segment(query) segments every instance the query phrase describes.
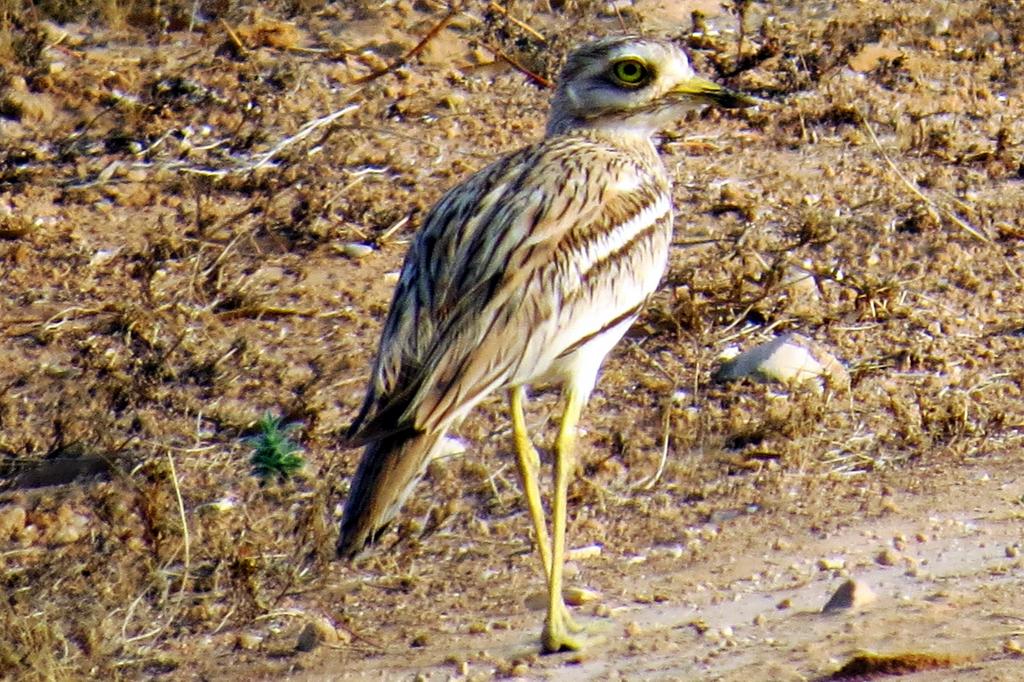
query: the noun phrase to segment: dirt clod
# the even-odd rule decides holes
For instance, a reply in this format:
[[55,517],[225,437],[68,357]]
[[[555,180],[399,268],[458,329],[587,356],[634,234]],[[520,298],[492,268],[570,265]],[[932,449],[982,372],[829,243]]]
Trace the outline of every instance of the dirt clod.
[[898,564],[901,558],[899,553],[893,549],[885,548],[875,555],[875,561],[876,563],[882,566],[894,566]]
[[17,538],[25,528],[27,515],[26,510],[22,507],[18,505],[8,505],[0,509],[0,540],[8,541]]
[[853,657],[830,677],[834,680],[843,680],[862,679],[867,676],[890,675],[904,675],[922,671],[949,668],[965,661],[963,657],[944,654],[920,653],[906,653],[887,655],[864,653]]

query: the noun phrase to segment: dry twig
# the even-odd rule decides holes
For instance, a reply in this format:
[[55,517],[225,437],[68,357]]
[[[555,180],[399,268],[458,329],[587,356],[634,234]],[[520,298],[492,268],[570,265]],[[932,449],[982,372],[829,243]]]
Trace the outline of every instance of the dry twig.
[[248,51],[241,39],[231,27],[227,23],[222,17],[219,21],[222,27],[227,34],[230,41],[237,51],[239,55],[243,55]]
[[549,89],[554,87],[553,82],[527,68],[499,48],[484,42],[480,43],[497,57],[525,75],[539,85]]

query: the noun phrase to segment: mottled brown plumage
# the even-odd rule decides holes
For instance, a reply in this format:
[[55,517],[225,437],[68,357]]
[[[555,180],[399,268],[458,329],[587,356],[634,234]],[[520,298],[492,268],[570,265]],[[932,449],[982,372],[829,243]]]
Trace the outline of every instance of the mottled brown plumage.
[[[710,101],[733,107],[749,100],[694,76],[682,51],[666,41],[620,36],[587,44],[569,55],[554,96],[545,139],[497,161],[449,191],[429,213],[407,254],[390,308],[363,408],[349,431],[350,440],[366,446],[344,510],[338,552],[351,558],[375,538],[399,510],[447,431],[493,390],[508,389],[521,476],[552,600],[542,638],[545,651],[579,647],[578,631],[561,600],[561,568],[564,545],[566,488],[573,469],[573,445],[577,420],[592,390],[603,359],[630,326],[659,281],[666,265],[672,226],[671,186],[650,137],[686,109]],[[543,379],[562,383],[567,403],[555,448],[556,482],[552,505],[553,543],[549,546],[536,477],[539,460],[527,435],[523,415],[524,386]]]

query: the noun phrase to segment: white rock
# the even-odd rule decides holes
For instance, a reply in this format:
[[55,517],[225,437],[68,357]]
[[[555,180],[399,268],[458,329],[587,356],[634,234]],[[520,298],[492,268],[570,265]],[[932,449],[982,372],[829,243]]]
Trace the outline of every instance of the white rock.
[[449,436],[445,436],[439,445],[435,458],[459,456],[465,454],[467,450],[466,446],[461,440]]
[[95,252],[89,262],[89,267],[96,267],[105,264],[116,256],[120,252],[120,247],[115,249],[100,249]]
[[374,248],[368,245],[359,243],[347,243],[342,246],[341,249],[342,254],[349,258],[354,260],[363,258],[374,252]]
[[577,561],[595,558],[600,556],[602,552],[602,546],[597,544],[594,544],[570,549],[566,551],[566,559]]
[[751,349],[723,362],[713,377],[719,381],[731,381],[749,377],[763,382],[774,381],[787,384],[800,384],[812,381],[821,389],[823,379],[832,387],[847,389],[850,382],[849,375],[841,363],[832,355],[813,342],[797,334],[786,334]]

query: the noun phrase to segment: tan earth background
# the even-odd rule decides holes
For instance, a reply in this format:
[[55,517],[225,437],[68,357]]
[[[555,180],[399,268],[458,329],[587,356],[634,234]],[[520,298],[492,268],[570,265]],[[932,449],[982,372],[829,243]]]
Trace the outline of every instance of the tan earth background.
[[[894,673],[916,680],[1024,680],[1024,351],[1024,3],[1013,1],[702,2],[527,0],[452,6],[433,0],[323,2],[4,0],[0,6],[0,670],[5,679],[584,679],[745,680],[870,679]],[[570,490],[570,596],[584,619],[604,622],[605,640],[578,654],[539,655],[536,597],[544,588],[519,493],[504,398],[493,395],[455,434],[463,446],[435,462],[380,548],[352,566],[332,560],[340,510],[359,452],[341,448],[340,435],[356,412],[403,252],[425,212],[448,186],[541,134],[551,80],[568,48],[584,39],[623,31],[669,35],[685,47],[699,72],[764,100],[752,110],[694,112],[658,141],[675,184],[676,236],[669,270],[653,303],[610,357],[582,424],[580,473]],[[746,350],[793,331],[843,363],[850,380],[792,384],[714,381],[723,350]],[[293,477],[260,480],[250,462],[259,418],[276,415],[306,464]],[[536,390],[528,419],[545,461],[559,410],[557,392]],[[856,582],[851,603],[822,614],[830,595],[849,578]]]

